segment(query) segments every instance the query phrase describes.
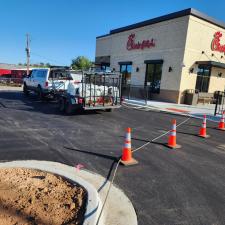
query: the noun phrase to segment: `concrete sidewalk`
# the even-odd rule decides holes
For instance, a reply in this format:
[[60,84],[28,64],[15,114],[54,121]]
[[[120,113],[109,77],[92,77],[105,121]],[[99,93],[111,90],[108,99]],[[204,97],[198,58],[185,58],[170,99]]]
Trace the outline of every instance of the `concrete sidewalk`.
[[10,86],[6,86],[0,85],[0,91],[21,91],[24,89],[22,87]]
[[216,116],[214,116],[215,105],[211,104],[206,105],[200,104],[196,106],[181,104],[169,103],[165,102],[153,101],[137,100],[133,100],[125,99],[125,103],[132,105],[138,108],[143,108],[161,111],[175,114],[188,116],[197,117],[203,117],[203,115],[207,115],[207,119],[217,122],[220,120],[220,115]]

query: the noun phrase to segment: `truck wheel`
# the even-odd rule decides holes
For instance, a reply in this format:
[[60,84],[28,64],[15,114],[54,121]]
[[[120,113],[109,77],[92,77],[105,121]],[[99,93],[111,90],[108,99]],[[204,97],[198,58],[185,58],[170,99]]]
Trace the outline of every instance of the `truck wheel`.
[[38,86],[38,92],[37,90],[38,98],[39,100],[43,100],[44,98],[44,96],[42,90],[40,86]]
[[23,88],[23,92],[27,97],[29,94],[29,93],[26,83],[24,83]]
[[64,98],[60,98],[58,102],[59,106],[58,104],[59,110],[60,112],[64,112],[65,110],[65,99]]
[[65,111],[67,115],[71,115],[73,112],[73,106],[70,101],[66,101],[65,107]]

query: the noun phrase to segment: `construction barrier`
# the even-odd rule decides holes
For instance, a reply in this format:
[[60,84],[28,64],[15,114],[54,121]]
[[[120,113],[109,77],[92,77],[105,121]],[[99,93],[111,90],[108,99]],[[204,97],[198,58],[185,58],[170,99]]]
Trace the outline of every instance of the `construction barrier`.
[[127,128],[126,133],[125,141],[123,149],[122,157],[121,158],[121,163],[126,166],[131,165],[137,164],[138,162],[133,157],[132,159],[131,143],[131,128]]
[[224,131],[225,131],[225,111],[223,111],[221,119],[218,125],[218,128],[217,129]]
[[207,130],[206,125],[207,119],[206,115],[204,115],[202,125],[199,131],[199,135],[198,136],[203,138],[207,138],[210,136],[208,135],[207,134]]
[[171,129],[169,137],[167,146],[170,148],[175,149],[181,148],[181,145],[178,145],[176,142],[176,120],[173,120],[172,123],[172,129]]

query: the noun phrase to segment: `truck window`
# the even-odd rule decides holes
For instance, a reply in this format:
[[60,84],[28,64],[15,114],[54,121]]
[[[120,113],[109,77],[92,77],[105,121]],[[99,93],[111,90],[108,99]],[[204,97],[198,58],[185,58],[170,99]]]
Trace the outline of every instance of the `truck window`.
[[49,79],[61,80],[65,80],[72,79],[69,71],[61,70],[53,70],[50,72]]
[[33,78],[37,78],[36,77],[37,70],[33,70],[31,74],[32,79]]
[[35,76],[38,78],[44,79],[46,77],[47,71],[48,70],[37,70]]

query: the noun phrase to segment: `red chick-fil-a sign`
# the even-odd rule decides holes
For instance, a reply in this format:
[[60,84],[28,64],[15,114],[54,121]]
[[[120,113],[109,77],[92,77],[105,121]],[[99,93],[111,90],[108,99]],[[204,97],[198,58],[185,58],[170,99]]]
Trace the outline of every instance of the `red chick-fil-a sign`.
[[146,48],[150,48],[155,47],[155,41],[154,39],[148,40],[144,40],[140,42],[138,41],[139,42],[135,43],[135,34],[130,34],[128,38],[127,45],[127,49],[128,51],[133,50],[140,49],[142,50]]
[[223,45],[221,45],[220,40],[222,36],[223,36],[221,32],[216,32],[214,35],[214,39],[213,39],[211,44],[211,48],[213,51],[217,51],[223,53],[225,53],[225,44]]

